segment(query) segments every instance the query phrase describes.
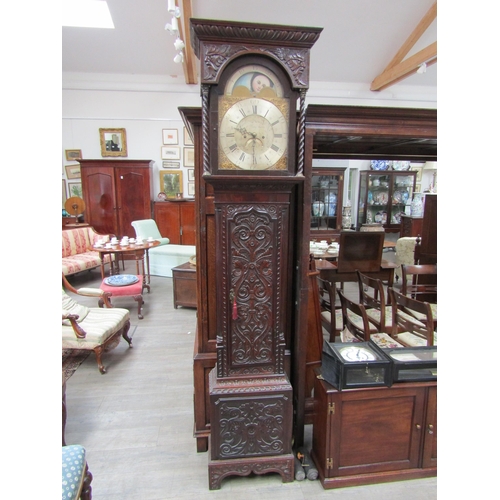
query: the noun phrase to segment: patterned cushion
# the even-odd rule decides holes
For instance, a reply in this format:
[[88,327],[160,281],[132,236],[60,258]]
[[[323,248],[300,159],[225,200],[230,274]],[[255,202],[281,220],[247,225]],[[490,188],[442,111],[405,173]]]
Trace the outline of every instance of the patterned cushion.
[[[347,313],[350,320],[356,327],[362,330],[363,328],[363,321],[362,317],[348,310]],[[371,323],[369,323],[369,327],[370,333],[375,333],[378,331],[376,327]]]
[[[340,331],[343,326],[343,318],[341,309],[336,309],[335,312],[335,327],[336,331]],[[323,318],[330,323],[331,323],[331,312],[329,311],[322,311],[321,313],[321,317]]]
[[[428,305],[430,305],[432,316],[434,320],[437,320],[437,304],[435,303],[431,303]],[[421,320],[425,320],[427,316],[423,314],[416,311],[412,311],[412,315],[417,319]]]
[[62,446],[62,500],[75,500],[79,498],[81,486],[85,475],[86,459],[86,453],[84,448],[80,445]]
[[[397,335],[397,339],[401,341],[406,345],[411,347],[426,346],[428,342],[423,338],[410,332],[402,332]],[[437,346],[437,332],[434,332],[434,344],[432,344]]]
[[370,335],[370,339],[378,346],[382,348],[401,348],[405,346],[395,340],[389,335],[385,333],[378,333]]
[[[373,308],[369,308],[365,310],[369,319],[373,319],[376,323],[380,324],[381,311],[377,309]],[[385,309],[385,327],[391,327],[392,325],[392,306],[386,306]]]
[[100,286],[100,289],[104,291],[112,294],[112,296],[125,296],[140,295],[142,294],[143,280],[143,275],[136,275],[138,282],[129,285],[123,286],[112,286],[108,285],[103,281]]

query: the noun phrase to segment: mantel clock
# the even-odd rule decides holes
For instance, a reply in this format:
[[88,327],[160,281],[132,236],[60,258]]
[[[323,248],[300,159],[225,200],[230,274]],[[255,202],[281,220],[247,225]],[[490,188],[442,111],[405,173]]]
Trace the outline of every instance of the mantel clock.
[[309,84],[309,51],[322,29],[191,19],[191,40],[201,65],[203,179],[213,186],[215,218],[217,364],[209,376],[210,406],[210,444],[209,489],[218,489],[224,476],[279,472],[284,481],[293,481],[294,458],[292,451],[293,393],[289,371],[294,332],[293,290],[301,287],[294,265],[297,256],[294,241],[300,237],[297,227],[300,194],[304,181],[305,94]]

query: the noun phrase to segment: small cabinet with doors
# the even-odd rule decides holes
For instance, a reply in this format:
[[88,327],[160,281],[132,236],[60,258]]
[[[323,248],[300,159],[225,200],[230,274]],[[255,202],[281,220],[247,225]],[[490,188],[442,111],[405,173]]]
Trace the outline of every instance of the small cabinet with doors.
[[345,168],[313,168],[311,180],[312,197],[310,239],[336,239],[342,228],[342,218],[343,196],[344,178]]
[[312,455],[319,472],[320,479],[324,488],[335,488],[433,476],[437,476],[436,402],[437,382],[417,383],[398,383],[388,387],[364,388],[339,391],[325,381],[316,377],[314,386],[315,402]]
[[170,239],[170,244],[195,245],[196,241],[195,204],[194,200],[184,200],[182,201],[167,201],[154,203],[154,217],[161,235]]
[[416,172],[412,171],[378,171],[371,170],[360,172],[358,219],[358,227],[367,224],[381,223],[388,232],[399,232],[401,224],[401,217],[405,214],[406,207],[410,205],[414,193]]

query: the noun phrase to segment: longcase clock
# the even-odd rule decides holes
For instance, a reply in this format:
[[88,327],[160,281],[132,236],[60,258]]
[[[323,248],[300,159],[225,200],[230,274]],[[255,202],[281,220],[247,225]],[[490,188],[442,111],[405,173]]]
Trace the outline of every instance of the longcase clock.
[[293,393],[290,370],[294,336],[297,328],[294,314],[297,289],[302,287],[295,263],[298,257],[295,242],[300,235],[301,193],[303,187],[305,96],[309,81],[309,52],[322,29],[191,19],[191,40],[201,65],[203,160],[203,177],[214,189],[215,222],[217,363],[210,375],[210,442],[209,487],[217,490],[226,476],[278,472],[285,483],[294,479],[294,460],[292,451]]

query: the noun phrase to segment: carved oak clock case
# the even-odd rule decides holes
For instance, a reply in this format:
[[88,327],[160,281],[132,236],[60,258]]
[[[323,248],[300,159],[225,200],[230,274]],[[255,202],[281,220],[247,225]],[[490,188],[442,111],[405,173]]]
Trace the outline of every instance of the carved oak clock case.
[[203,180],[213,186],[215,217],[217,363],[209,378],[210,398],[210,438],[209,487],[216,490],[225,476],[279,472],[285,482],[293,480],[294,459],[292,454],[293,392],[290,369],[296,325],[294,314],[295,290],[301,288],[299,273],[293,271],[298,257],[294,243],[300,236],[300,194],[304,184],[303,159],[305,92],[308,85],[309,51],[322,29],[290,27],[191,19],[191,37],[195,51],[201,62],[203,161]]

